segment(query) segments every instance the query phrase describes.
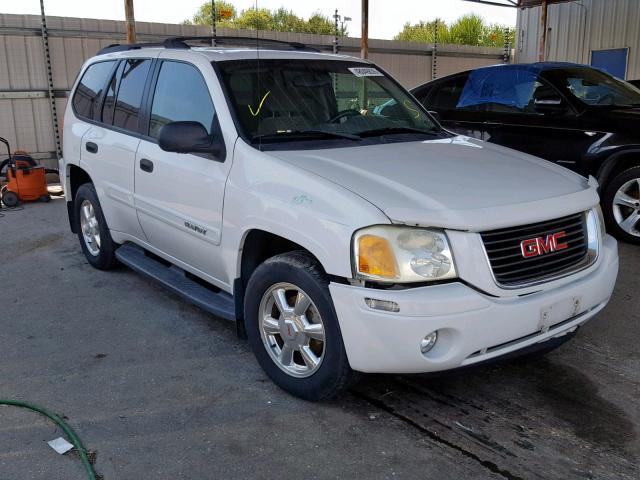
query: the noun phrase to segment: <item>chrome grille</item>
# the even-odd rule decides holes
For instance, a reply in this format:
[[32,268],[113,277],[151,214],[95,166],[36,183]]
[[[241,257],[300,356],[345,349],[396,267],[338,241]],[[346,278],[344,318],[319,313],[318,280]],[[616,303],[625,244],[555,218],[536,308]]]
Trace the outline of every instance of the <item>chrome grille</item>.
[[[502,229],[481,233],[482,240],[496,281],[501,285],[514,286],[530,283],[560,275],[566,271],[578,266],[585,262],[588,254],[588,237],[585,213],[580,213],[558,219],[534,224]],[[529,239],[551,235],[560,232],[565,232],[562,242],[567,244],[567,248],[535,257],[525,258],[522,253],[521,242]]]

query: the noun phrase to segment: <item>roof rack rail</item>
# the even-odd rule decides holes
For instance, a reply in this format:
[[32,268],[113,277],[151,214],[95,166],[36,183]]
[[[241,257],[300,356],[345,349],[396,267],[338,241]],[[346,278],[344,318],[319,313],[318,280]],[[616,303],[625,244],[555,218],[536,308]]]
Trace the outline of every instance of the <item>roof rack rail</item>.
[[100,55],[110,53],[120,52],[139,49],[143,48],[164,47],[164,42],[154,42],[152,43],[146,43],[124,44],[111,44],[99,50],[96,55]]
[[224,45],[248,46],[250,47],[259,46],[284,47],[289,49],[319,52],[320,50],[302,43],[253,37],[237,36],[181,36],[168,38],[164,42],[165,48],[169,48],[186,49],[191,48],[187,42],[211,42],[215,40],[215,44]]
[[[169,49],[190,49],[191,47],[188,42],[198,42],[202,43],[207,42],[210,46],[215,37],[210,36],[180,36],[178,37],[170,37],[161,42],[126,44],[112,44],[105,47],[98,51],[97,55],[134,50],[144,48],[162,47]],[[252,47],[267,47],[292,50],[320,52],[319,49],[297,42],[293,42],[252,37],[216,36],[215,43],[222,46],[226,45],[230,45]]]

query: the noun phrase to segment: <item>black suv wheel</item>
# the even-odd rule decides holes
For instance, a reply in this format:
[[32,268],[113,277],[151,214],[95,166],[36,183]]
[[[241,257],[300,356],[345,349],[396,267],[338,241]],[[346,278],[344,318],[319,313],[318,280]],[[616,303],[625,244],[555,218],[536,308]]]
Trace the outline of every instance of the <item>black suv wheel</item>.
[[640,166],[636,166],[619,173],[608,184],[604,192],[602,203],[608,231],[620,240],[640,245]]

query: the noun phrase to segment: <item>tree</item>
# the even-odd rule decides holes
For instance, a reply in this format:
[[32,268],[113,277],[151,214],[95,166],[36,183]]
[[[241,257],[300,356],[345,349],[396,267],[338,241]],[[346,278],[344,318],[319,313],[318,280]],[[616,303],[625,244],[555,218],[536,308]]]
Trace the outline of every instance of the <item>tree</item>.
[[[317,11],[307,20],[298,16],[294,12],[283,7],[273,11],[265,8],[243,10],[239,15],[231,3],[222,1],[216,1],[216,22],[218,26],[230,28],[267,30],[271,31],[309,33],[331,35],[335,34],[335,26],[333,20]],[[185,24],[212,25],[211,10],[211,2],[203,3],[191,20],[184,20]],[[227,19],[219,14],[224,11],[228,11],[232,13]],[[342,37],[346,32],[338,32]]]
[[[237,12],[234,6],[230,2],[222,1],[215,1],[216,11],[216,24],[220,24],[223,26],[233,21],[237,17]],[[190,21],[185,19],[184,24],[207,25],[212,25],[212,5],[210,1],[201,5]]]
[[[442,44],[458,44],[480,46],[503,47],[505,43],[505,31],[507,27],[497,24],[486,24],[482,17],[472,14],[461,17],[449,25],[440,19],[428,22],[422,21],[415,24],[406,23],[402,31],[393,38],[399,40],[429,43],[435,43],[435,25],[438,24],[438,41]],[[509,29],[509,41],[512,46],[515,40],[515,29]]]
[[461,17],[452,24],[449,28],[449,42],[454,44],[471,45],[480,46],[485,38],[485,24],[483,18],[474,14],[469,14]]
[[400,33],[394,37],[395,40],[410,41],[428,43],[435,43],[436,33],[436,25],[437,23],[438,37],[438,43],[448,43],[448,25],[441,19],[437,18],[436,20],[429,22],[421,21],[414,25],[407,22]]

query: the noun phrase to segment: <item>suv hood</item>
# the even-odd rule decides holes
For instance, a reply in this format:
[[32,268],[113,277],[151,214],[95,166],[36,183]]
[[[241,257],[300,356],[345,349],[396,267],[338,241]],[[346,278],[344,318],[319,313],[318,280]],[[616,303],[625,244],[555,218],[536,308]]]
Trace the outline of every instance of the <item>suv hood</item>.
[[375,205],[393,222],[461,230],[480,231],[547,220],[589,209],[598,203],[598,195],[586,179],[564,168],[526,154],[463,136],[457,136],[452,138],[310,151],[272,151],[268,153],[298,168],[304,169],[348,189]]

